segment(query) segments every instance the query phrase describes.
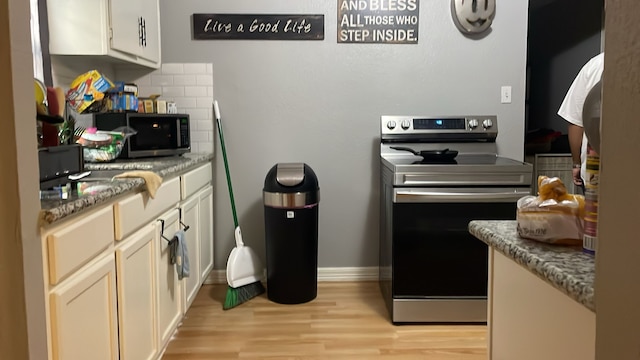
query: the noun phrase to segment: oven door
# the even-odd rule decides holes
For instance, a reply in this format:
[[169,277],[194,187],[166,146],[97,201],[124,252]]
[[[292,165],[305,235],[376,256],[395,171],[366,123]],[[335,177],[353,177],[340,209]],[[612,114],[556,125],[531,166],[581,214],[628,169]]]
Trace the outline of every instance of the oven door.
[[468,233],[468,223],[472,220],[501,220],[516,219],[516,200],[530,193],[530,188],[506,188],[482,187],[480,188],[394,188],[393,193],[392,218],[392,290],[394,299],[486,299],[488,275],[488,246]]

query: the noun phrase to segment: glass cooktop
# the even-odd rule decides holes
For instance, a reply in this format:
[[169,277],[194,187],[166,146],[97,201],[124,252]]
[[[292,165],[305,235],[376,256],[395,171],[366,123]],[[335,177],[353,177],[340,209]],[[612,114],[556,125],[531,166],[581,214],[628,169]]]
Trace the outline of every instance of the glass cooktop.
[[410,155],[406,155],[382,156],[393,165],[416,165],[420,166],[429,165],[492,165],[496,166],[509,165],[519,165],[523,164],[522,162],[490,154],[458,154],[453,160],[445,159],[441,160],[435,159],[422,160],[420,156]]

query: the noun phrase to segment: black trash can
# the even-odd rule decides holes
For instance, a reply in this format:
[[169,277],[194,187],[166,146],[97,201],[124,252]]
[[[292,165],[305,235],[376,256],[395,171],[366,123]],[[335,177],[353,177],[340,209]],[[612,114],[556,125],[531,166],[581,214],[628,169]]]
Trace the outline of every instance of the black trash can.
[[318,180],[314,172],[306,163],[279,163],[272,167],[266,176],[263,192],[265,218],[267,277],[267,295],[271,301],[283,304],[298,304],[313,300],[317,295],[318,214],[319,192]]

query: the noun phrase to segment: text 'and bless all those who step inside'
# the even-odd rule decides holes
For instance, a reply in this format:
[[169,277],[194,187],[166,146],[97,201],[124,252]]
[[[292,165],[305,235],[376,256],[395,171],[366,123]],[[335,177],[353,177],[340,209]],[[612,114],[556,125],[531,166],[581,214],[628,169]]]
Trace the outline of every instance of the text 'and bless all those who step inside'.
[[354,42],[377,43],[387,42],[396,43],[418,43],[418,0],[339,0],[338,23],[338,42]]

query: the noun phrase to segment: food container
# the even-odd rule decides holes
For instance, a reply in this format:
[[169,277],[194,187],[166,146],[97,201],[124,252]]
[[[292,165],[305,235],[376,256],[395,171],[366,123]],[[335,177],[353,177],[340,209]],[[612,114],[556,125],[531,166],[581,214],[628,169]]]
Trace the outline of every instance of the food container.
[[87,129],[78,141],[83,147],[83,158],[85,162],[109,162],[115,160],[120,154],[128,137],[137,133],[133,130],[126,127],[122,127],[109,131],[96,130],[95,128]]

